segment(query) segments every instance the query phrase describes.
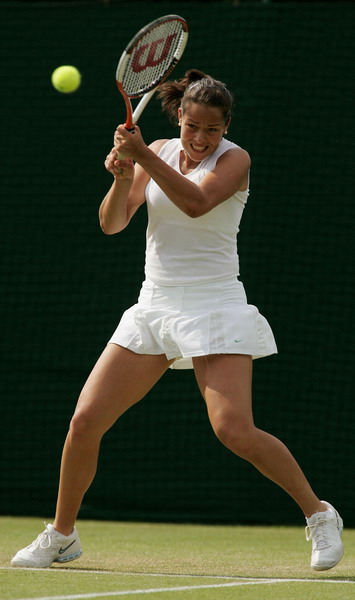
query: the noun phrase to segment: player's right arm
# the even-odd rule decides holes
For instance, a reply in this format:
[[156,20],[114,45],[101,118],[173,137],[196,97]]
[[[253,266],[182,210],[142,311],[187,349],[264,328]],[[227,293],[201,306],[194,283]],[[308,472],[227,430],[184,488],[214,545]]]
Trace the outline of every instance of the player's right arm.
[[120,232],[127,226],[135,212],[144,201],[144,190],[149,178],[139,165],[134,165],[132,159],[127,159],[119,161],[115,158],[114,148],[106,159],[105,164],[106,168],[114,175],[114,180],[108,192],[101,203],[99,210],[99,220],[101,229],[105,234],[110,235]]
[[[115,146],[106,158],[105,163],[106,169],[113,174],[114,180],[110,189],[101,203],[99,210],[99,215],[100,227],[105,234],[110,235],[120,232],[128,225],[131,219],[140,206],[145,202],[145,189],[149,181],[150,177],[139,164],[134,165],[132,159],[128,158],[121,160],[117,160],[116,155],[117,149]],[[158,153],[161,147],[167,140],[158,140],[150,145],[153,152]]]

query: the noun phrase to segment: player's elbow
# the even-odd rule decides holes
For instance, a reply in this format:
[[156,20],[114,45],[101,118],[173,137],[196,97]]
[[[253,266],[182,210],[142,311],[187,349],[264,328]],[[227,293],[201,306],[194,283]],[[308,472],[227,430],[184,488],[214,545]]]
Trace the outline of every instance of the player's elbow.
[[189,207],[185,209],[185,214],[189,217],[193,219],[197,218],[197,217],[201,216],[199,212],[199,211],[194,208]]
[[113,233],[113,232],[110,227],[108,227],[104,220],[105,219],[100,218],[99,220],[99,224],[102,231],[105,235],[112,235]]
[[184,211],[187,216],[193,219],[200,217],[207,212],[208,212],[208,210],[204,202],[193,202],[189,201],[185,206]]
[[128,224],[128,219],[124,220],[121,218],[117,218],[113,219],[106,215],[104,211],[99,211],[99,224],[102,231],[105,235],[113,235],[123,230]]
[[185,205],[185,209],[184,211],[187,216],[193,219],[199,218],[209,212],[213,207],[213,205],[210,198],[200,192],[199,195],[193,198],[191,196],[188,200]]
[[209,212],[210,208],[203,204],[197,204],[192,206],[188,206],[185,210],[185,214],[189,217],[193,219],[199,218],[208,212]]
[[100,226],[102,231],[105,235],[113,235],[117,232],[116,231],[104,229],[106,228],[104,226]]
[[106,224],[103,220],[100,220],[100,227],[102,231],[105,235],[113,235],[120,232],[123,228],[118,228],[111,225]]

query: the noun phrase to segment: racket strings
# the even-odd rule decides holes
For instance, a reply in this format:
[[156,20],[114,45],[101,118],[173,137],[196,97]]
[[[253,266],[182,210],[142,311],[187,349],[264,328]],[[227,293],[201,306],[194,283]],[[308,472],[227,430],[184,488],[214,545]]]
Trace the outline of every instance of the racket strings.
[[131,97],[139,97],[157,85],[172,68],[178,59],[180,48],[183,47],[185,31],[181,22],[177,20],[169,20],[149,30],[142,36],[134,47],[127,62],[121,79],[123,87],[127,95]]

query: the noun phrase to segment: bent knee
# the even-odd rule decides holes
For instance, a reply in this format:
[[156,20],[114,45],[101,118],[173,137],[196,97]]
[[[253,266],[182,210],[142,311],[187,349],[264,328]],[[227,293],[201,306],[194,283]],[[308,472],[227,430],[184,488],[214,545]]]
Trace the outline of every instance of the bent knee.
[[103,435],[104,431],[101,431],[97,418],[94,414],[89,411],[85,410],[77,410],[74,414],[72,418],[70,423],[69,434],[72,439],[80,440],[84,440],[88,438],[99,437]]
[[248,459],[252,456],[255,450],[255,435],[256,429],[254,425],[249,423],[242,423],[230,418],[219,420],[216,424],[212,424],[214,432],[221,443],[240,457]]

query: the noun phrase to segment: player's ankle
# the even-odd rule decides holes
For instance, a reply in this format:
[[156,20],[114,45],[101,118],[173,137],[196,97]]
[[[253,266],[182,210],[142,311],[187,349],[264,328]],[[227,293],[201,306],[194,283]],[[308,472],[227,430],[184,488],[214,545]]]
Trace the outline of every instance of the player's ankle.
[[54,521],[53,525],[53,529],[54,528],[56,532],[67,537],[71,535],[74,529],[75,528],[70,526],[68,527],[57,525]]

